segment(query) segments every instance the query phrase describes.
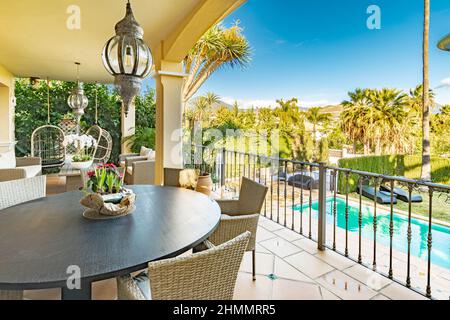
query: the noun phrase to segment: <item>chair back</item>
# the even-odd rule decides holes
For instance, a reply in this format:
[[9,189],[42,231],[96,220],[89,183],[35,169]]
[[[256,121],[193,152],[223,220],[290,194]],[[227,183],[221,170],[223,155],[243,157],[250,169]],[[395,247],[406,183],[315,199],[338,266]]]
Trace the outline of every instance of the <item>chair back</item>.
[[36,177],[4,182],[0,182],[0,210],[19,204],[37,199],[42,198],[46,196],[46,176],[38,176]]
[[175,187],[180,187],[180,172],[184,169],[177,169],[169,168],[165,168],[164,171],[164,186]]
[[248,244],[251,233],[247,232],[226,243],[208,250],[186,257],[180,257],[172,259],[149,263],[149,272],[152,300],[229,300],[233,299],[235,285],[242,259]]
[[268,191],[268,187],[258,183],[243,176],[239,198],[239,214],[242,215],[255,214],[259,214],[264,204],[265,199]]
[[95,125],[88,129],[86,134],[91,136],[98,142],[93,153],[93,158],[96,163],[107,163],[109,160],[112,152],[113,142],[111,134],[97,125]]
[[38,128],[32,133],[31,142],[31,153],[32,157],[40,157],[42,160],[42,167],[45,168],[62,167],[65,161],[66,153],[66,149],[64,145],[64,141],[65,137],[64,132],[58,127],[50,125],[46,125]]

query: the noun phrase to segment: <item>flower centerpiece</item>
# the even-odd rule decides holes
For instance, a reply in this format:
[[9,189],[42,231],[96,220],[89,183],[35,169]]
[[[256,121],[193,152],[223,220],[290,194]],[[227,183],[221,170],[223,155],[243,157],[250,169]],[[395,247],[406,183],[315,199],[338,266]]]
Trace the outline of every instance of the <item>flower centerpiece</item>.
[[66,136],[63,144],[66,147],[72,144],[76,147],[76,153],[72,155],[71,159],[71,166],[76,169],[87,169],[92,166],[93,162],[93,156],[95,149],[97,145],[97,141],[91,136],[87,135],[80,135],[72,134]]
[[88,208],[83,214],[86,218],[99,220],[124,216],[134,212],[135,195],[132,190],[129,190],[123,187],[123,181],[124,175],[122,171],[117,168],[114,164],[104,164],[96,167],[91,171],[87,172],[86,195],[81,201],[82,205]]

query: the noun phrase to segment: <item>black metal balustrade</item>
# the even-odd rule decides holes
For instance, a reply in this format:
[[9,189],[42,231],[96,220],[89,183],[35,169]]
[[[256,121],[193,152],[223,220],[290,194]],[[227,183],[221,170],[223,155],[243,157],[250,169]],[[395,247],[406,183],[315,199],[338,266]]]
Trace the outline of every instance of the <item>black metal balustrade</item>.
[[[194,146],[194,151],[186,166],[211,173],[214,184],[214,190],[239,195],[241,177],[245,176],[269,187],[268,193],[261,214],[265,217],[317,242],[319,250],[330,249],[393,280],[430,298],[432,297],[432,285],[431,280],[432,266],[431,255],[433,248],[432,234],[433,218],[433,197],[435,192],[450,193],[450,186],[374,173],[329,166],[323,163],[312,163],[257,155],[236,151],[231,151],[201,146]],[[426,287],[424,291],[413,287],[411,275],[411,254],[413,209],[412,200],[413,191],[418,188],[427,190],[430,203],[427,221],[428,226],[426,246],[427,254],[427,268]],[[394,217],[395,213],[394,206],[395,193],[394,188],[396,183],[405,186],[409,195],[408,208],[408,225],[406,237],[407,245],[406,279],[400,279],[396,274],[394,268]],[[377,197],[383,183],[388,185],[390,190],[389,217],[389,263],[387,272],[383,272],[377,263],[378,254],[377,241],[379,225],[377,212],[379,208]],[[373,237],[370,264],[364,261],[368,254],[363,245],[363,185],[371,181],[374,187],[373,208]],[[358,214],[357,251],[354,255],[350,252],[349,223],[350,185],[352,180],[359,190],[359,196],[357,200],[359,210]],[[345,199],[345,226],[344,243],[339,243],[338,228],[337,198]],[[332,218],[331,242],[327,243],[327,197],[332,198],[331,214]],[[316,200],[318,204],[317,226],[313,218],[313,204]],[[344,246],[342,250],[337,248]]]

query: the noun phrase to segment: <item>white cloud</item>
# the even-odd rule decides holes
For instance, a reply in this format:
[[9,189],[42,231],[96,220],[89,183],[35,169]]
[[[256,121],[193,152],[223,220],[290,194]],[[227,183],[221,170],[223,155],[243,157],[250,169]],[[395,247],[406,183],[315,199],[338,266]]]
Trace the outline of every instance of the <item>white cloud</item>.
[[[237,99],[229,97],[223,97],[221,100],[226,103],[232,105],[237,101],[238,104],[241,109],[249,109],[253,107],[257,108],[266,107],[275,108],[279,105],[276,103],[276,99],[271,100],[267,99],[268,100],[256,99]],[[307,108],[314,107],[318,107],[330,105],[336,105],[340,102],[331,101],[326,99],[321,99],[323,100],[318,100],[314,101],[314,100],[309,101],[301,100],[299,102],[299,106]]]
[[441,88],[450,87],[450,77],[448,78],[444,78],[446,79],[441,80],[440,85],[436,87],[436,89]]

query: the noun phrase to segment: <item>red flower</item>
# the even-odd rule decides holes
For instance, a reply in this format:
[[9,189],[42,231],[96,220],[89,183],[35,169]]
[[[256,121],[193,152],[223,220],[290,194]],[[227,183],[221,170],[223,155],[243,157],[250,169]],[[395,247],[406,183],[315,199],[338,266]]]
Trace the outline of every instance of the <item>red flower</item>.
[[93,178],[91,177],[95,176],[95,172],[93,171],[89,171],[87,174],[89,178]]

